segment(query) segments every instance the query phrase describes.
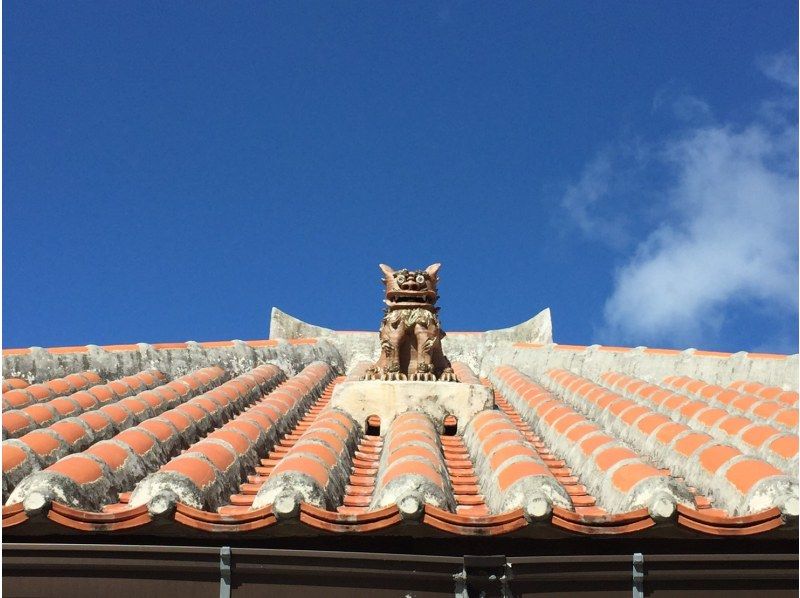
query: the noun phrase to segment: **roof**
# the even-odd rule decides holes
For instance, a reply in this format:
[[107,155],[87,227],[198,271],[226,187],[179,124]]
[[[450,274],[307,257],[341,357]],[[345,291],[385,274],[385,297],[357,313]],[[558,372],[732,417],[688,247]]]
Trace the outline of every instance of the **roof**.
[[442,428],[422,413],[406,413],[389,422],[358,421],[328,405],[336,385],[357,375],[377,351],[375,335],[323,330],[319,337],[201,343],[175,343],[9,350],[3,352],[3,528],[8,537],[114,535],[189,537],[286,537],[328,533],[419,537],[504,535],[546,537],[622,535],[667,537],[756,536],[768,538],[796,536],[798,507],[797,356],[591,346],[567,346],[504,335],[448,333],[446,347],[460,381],[493,387],[496,409],[483,411],[458,429],[448,420]]

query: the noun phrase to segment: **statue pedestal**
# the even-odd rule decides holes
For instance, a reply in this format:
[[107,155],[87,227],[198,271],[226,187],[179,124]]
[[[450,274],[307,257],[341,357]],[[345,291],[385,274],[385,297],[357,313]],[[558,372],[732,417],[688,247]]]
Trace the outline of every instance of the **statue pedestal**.
[[471,418],[481,411],[494,408],[494,398],[491,389],[479,384],[468,384],[456,382],[388,381],[356,381],[342,383],[336,386],[329,405],[347,413],[360,425],[364,428],[369,417],[374,415],[381,419],[380,434],[384,435],[393,421],[398,415],[408,412],[418,412],[430,416],[439,431],[443,430],[444,420],[449,414],[457,418],[457,431],[459,435]]

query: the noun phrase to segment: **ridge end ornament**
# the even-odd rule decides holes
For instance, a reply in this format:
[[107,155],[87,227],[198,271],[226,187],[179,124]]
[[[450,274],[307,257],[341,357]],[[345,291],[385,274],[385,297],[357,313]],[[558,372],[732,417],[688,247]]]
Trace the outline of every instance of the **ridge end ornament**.
[[450,362],[443,353],[441,340],[445,335],[438,316],[439,308],[435,305],[439,297],[437,289],[441,264],[435,263],[422,270],[394,269],[384,264],[379,265],[383,275],[381,281],[385,286],[384,313],[379,332],[381,353],[377,362],[366,371],[363,380],[410,381],[458,381]]

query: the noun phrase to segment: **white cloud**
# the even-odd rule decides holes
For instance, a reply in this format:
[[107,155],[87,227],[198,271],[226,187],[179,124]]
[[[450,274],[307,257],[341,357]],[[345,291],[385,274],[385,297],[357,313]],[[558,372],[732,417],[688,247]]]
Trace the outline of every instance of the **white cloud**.
[[569,213],[583,233],[589,236],[595,236],[605,239],[617,237],[622,228],[619,222],[599,218],[592,214],[592,206],[595,205],[607,195],[609,191],[612,172],[611,164],[606,154],[602,153],[588,164],[579,180],[568,187],[562,200],[562,205]]
[[677,217],[675,222],[661,226],[641,243],[630,261],[617,272],[614,292],[605,304],[604,314],[609,334],[628,339],[655,339],[650,341],[693,342],[723,325],[723,308],[728,304],[754,300],[772,303],[779,309],[797,309],[797,180],[792,174],[771,168],[772,161],[786,153],[785,140],[756,125],[739,132],[724,128],[699,129],[683,140],[668,144],[663,157],[677,165],[678,175],[670,195],[670,205]]
[[674,117],[681,121],[687,122],[704,123],[713,119],[713,114],[707,102],[693,95],[673,82],[665,86],[656,93],[653,102],[653,112],[667,110],[672,113]]
[[648,151],[640,145],[637,140],[628,140],[625,144],[607,148],[599,153],[587,164],[581,176],[575,183],[568,185],[560,201],[561,207],[567,212],[574,223],[586,237],[599,241],[616,249],[622,249],[631,244],[630,227],[632,220],[636,220],[637,210],[635,205],[630,205],[623,210],[619,204],[609,200],[621,197],[629,197],[629,190],[641,176],[647,161]]
[[797,57],[786,54],[777,54],[760,58],[757,63],[761,71],[768,77],[790,88],[794,89],[798,89],[798,72]]
[[[651,146],[650,160],[668,174],[663,203],[659,204],[661,224],[653,228],[628,256],[615,274],[614,288],[604,307],[604,323],[600,328],[601,342],[674,346],[707,345],[724,330],[728,308],[758,305],[787,315],[796,314],[798,282],[797,227],[798,220],[797,127],[785,120],[755,118],[746,127],[710,123],[687,131],[681,137]],[[570,196],[583,192],[615,202],[601,181],[614,179],[614,173],[591,162],[577,184],[567,190],[563,206],[582,205]],[[571,213],[583,231],[592,230],[592,219],[580,211]],[[601,165],[613,162],[606,149]],[[593,190],[590,183],[599,179],[601,184]],[[642,192],[649,182],[641,178]]]

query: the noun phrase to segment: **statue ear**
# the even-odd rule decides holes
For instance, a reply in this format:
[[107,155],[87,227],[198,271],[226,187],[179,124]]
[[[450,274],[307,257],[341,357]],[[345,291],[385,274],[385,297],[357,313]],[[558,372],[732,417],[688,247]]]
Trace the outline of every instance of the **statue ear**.
[[438,272],[441,267],[441,263],[435,263],[426,268],[426,273],[434,280],[438,279]]
[[379,267],[385,276],[387,280],[391,279],[395,271],[389,266],[385,264],[379,264]]

